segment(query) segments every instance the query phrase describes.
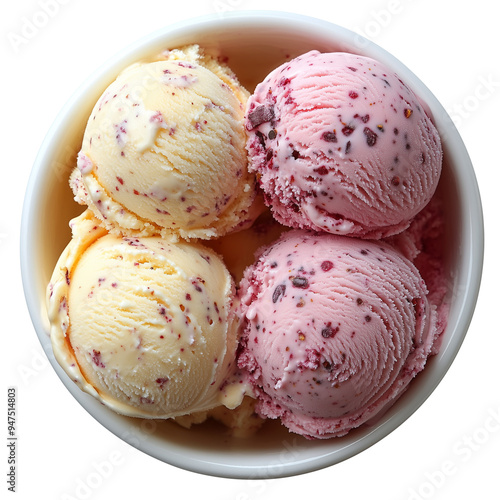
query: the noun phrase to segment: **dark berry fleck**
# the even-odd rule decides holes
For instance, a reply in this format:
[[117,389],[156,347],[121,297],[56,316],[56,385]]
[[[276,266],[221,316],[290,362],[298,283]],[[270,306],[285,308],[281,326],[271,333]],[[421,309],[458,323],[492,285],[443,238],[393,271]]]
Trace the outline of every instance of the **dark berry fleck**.
[[316,172],[320,175],[326,175],[328,174],[328,170],[326,166],[323,165],[313,170]]
[[304,277],[299,276],[295,276],[290,278],[292,282],[292,285],[297,288],[304,288],[302,289],[308,288],[309,284],[308,279]]
[[196,291],[201,292],[202,292],[202,289],[199,283],[202,282],[203,284],[203,280],[200,278],[194,278],[191,282],[194,287]]
[[356,114],[355,113],[354,118],[360,119],[363,123],[367,123],[369,121],[370,117],[369,113],[362,116],[358,115],[360,114]]
[[330,338],[335,335],[339,331],[339,327],[332,327],[331,321],[325,325],[326,326],[322,329],[321,333],[324,338]]
[[105,365],[102,360],[100,351],[93,349],[92,353],[91,354],[91,358],[94,364],[99,367],[104,368],[105,368]]
[[273,303],[275,303],[283,296],[284,296],[286,288],[286,285],[282,284],[279,284],[275,289],[273,293],[272,299]]
[[259,131],[256,131],[256,135],[259,140],[261,147],[265,149],[266,147],[265,137],[263,133]]
[[156,383],[159,384],[161,390],[164,386],[169,380],[169,378],[165,377],[161,377],[163,378],[158,378],[156,379]]
[[323,133],[321,137],[322,139],[323,140],[327,142],[336,143],[337,141],[337,139],[335,131],[327,131]]
[[354,91],[350,91],[349,93],[349,97],[352,99],[355,99],[359,97],[358,93]]
[[371,147],[372,147],[376,144],[377,138],[378,137],[376,133],[372,131],[369,127],[365,127],[363,131],[364,134],[366,138],[367,145]]
[[268,122],[274,119],[275,115],[274,114],[274,108],[269,106],[260,105],[248,114],[248,119],[252,128],[255,128],[265,122]]
[[283,78],[282,77],[278,83],[278,86],[283,87],[289,85],[291,80],[289,79],[291,78],[284,77]]
[[346,136],[348,136],[352,134],[352,133],[355,129],[355,127],[348,125],[347,125],[342,128],[342,133]]
[[334,267],[334,264],[330,261],[326,260],[322,262],[320,268],[325,272],[326,272],[330,270]]

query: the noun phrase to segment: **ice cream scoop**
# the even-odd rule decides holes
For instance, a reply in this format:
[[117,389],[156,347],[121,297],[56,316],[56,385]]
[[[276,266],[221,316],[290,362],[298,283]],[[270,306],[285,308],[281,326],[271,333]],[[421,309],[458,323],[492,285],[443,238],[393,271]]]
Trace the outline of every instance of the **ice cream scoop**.
[[391,70],[381,63],[363,56],[345,53],[323,53],[311,51],[276,68],[256,88],[247,105],[246,124],[249,134],[250,170],[256,172],[266,200],[277,220],[288,226],[370,238],[377,238],[397,233],[405,229],[413,217],[428,203],[436,189],[442,168],[442,148],[438,132],[415,93]]
[[51,340],[55,357],[70,377],[84,390],[115,411],[124,415],[151,418],[169,418],[207,410],[222,405],[233,408],[241,402],[243,395],[242,385],[232,379],[237,341],[238,319],[236,315],[235,290],[233,281],[223,262],[213,251],[199,244],[184,242],[173,243],[156,236],[139,238],[123,237],[107,233],[87,209],[81,216],[72,221],[73,238],[59,259],[47,291],[48,312],[51,323]]
[[385,242],[360,239],[303,230],[292,230],[264,250],[255,264],[249,267],[241,284],[241,314],[245,322],[238,365],[250,376],[258,398],[257,411],[262,417],[279,418],[287,428],[308,438],[326,438],[342,436],[375,416],[394,402],[405,390],[412,379],[424,368],[437,334],[435,308],[428,303],[426,286],[414,265]]
[[157,234],[207,239],[222,235],[246,225],[253,220],[252,206],[255,196],[255,177],[248,172],[243,122],[244,108],[248,94],[228,68],[195,45],[162,53],[156,60],[136,63],[125,69],[105,91],[96,104],[88,121],[77,163],[70,182],[77,201],[88,206],[110,232],[142,236]]

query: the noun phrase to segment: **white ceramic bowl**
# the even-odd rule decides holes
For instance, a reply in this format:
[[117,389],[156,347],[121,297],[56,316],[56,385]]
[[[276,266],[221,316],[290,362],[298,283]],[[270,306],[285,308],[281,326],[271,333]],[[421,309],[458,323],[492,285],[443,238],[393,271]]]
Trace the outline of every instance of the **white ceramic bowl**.
[[[185,469],[216,476],[238,478],[274,478],[304,473],[335,464],[364,450],[384,437],[410,417],[439,384],[457,354],[469,326],[479,289],[483,256],[483,224],[480,197],[472,165],[461,138],[444,109],[423,83],[400,62],[381,48],[352,32],[321,20],[279,12],[250,12],[199,18],[166,27],[121,52],[83,84],[62,110],[48,133],[33,167],[26,194],[21,231],[21,258],[24,289],[32,320],[41,343],[54,368],[68,389],[87,411],[104,426],[131,445],[165,462]],[[403,397],[375,425],[362,427],[339,439],[309,441],[290,433],[276,421],[270,422],[254,439],[242,440],[227,437],[221,428],[203,425],[187,431],[173,423],[128,418],[117,415],[77,388],[54,360],[48,335],[49,328],[45,306],[45,289],[58,256],[71,237],[67,221],[83,210],[73,200],[68,184],[68,174],[74,164],[87,118],[97,98],[120,70],[144,56],[189,43],[198,43],[205,47],[219,49],[249,91],[274,68],[287,58],[315,49],[322,51],[346,51],[367,55],[388,64],[426,101],[443,138],[445,161],[439,192],[444,199],[447,221],[447,262],[453,272],[449,285],[452,302],[441,351],[430,360],[425,370],[417,377]]]

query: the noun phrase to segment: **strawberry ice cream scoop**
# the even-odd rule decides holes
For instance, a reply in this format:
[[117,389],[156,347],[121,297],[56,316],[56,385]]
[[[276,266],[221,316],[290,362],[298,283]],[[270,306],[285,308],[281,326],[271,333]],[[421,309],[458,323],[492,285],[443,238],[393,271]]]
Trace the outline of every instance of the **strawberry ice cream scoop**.
[[403,393],[412,379],[423,369],[436,337],[436,309],[428,303],[426,286],[413,264],[386,243],[294,229],[283,235],[276,243],[264,250],[254,265],[247,268],[240,290],[244,329],[238,363],[251,379],[258,399],[257,410],[262,417],[278,418],[292,431],[310,438],[326,438],[342,436],[369,420],[391,404]]
[[251,160],[250,170],[257,172],[266,200],[277,220],[288,226],[345,235],[376,238],[398,233],[406,228],[413,217],[428,203],[436,189],[442,166],[442,149],[438,132],[413,91],[392,71],[381,63],[366,57],[344,53],[323,53],[311,51],[278,67],[259,85],[247,103],[246,114],[246,127],[249,134],[247,145]]

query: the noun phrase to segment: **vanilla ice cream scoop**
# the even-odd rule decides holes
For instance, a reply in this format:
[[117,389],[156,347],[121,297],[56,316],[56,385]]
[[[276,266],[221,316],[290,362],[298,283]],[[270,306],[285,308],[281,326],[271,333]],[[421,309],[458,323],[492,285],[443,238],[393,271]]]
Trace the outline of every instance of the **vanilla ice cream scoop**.
[[237,342],[238,321],[235,312],[235,288],[231,277],[220,258],[211,250],[199,244],[184,242],[170,243],[159,237],[127,238],[107,233],[88,210],[72,222],[73,238],[60,257],[48,288],[48,308],[51,325],[51,339],[55,357],[71,378],[84,390],[118,413],[135,417],[169,418],[211,409],[221,404],[233,409],[242,401],[241,385],[231,383]]
[[88,121],[76,167],[70,181],[76,200],[88,206],[110,232],[142,236],[156,234],[208,239],[225,234],[253,221],[252,206],[255,196],[255,177],[248,172],[243,122],[244,108],[248,94],[227,67],[201,52],[197,45],[167,52],[153,61],[136,63],[125,69],[105,91],[96,104]]

